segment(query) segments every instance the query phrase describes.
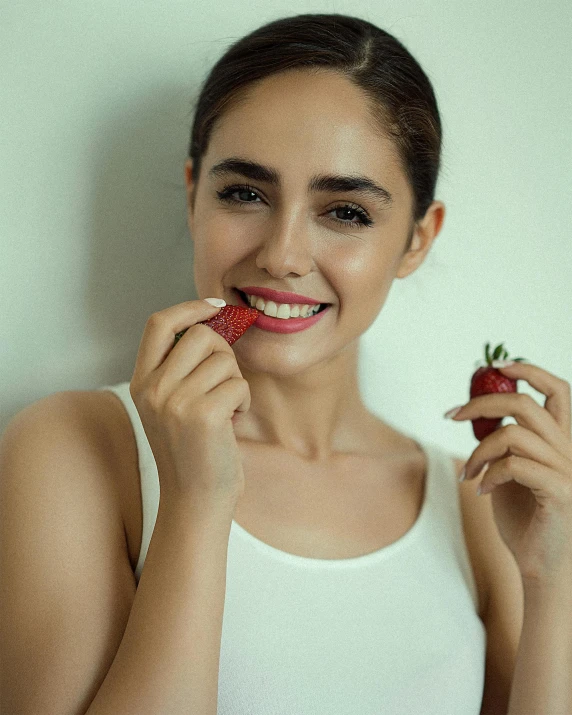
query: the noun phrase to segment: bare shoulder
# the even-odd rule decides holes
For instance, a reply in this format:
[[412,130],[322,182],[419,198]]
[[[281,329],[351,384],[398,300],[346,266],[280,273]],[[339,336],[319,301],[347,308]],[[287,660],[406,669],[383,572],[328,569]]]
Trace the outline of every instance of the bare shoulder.
[[[110,449],[113,445],[105,419],[102,419],[102,411],[106,403],[99,397],[99,393],[88,391],[62,391],[47,395],[24,407],[10,421],[3,435],[3,440],[9,440],[13,435],[24,433],[33,438],[37,446],[41,446],[44,440],[49,442],[57,458],[58,445],[67,452],[74,451],[81,452],[84,458],[99,464],[102,468],[100,474],[113,474],[111,467],[115,466],[115,449]],[[61,441],[65,434],[65,446]],[[58,440],[56,445],[52,442]]]
[[106,476],[107,481],[105,485],[113,499],[121,516],[131,564],[134,571],[137,562],[141,543],[142,519],[141,495],[136,441],[130,419],[120,399],[110,390],[71,390],[53,393],[40,399],[21,410],[13,419],[10,425],[14,430],[16,423],[24,421],[41,420],[59,423],[68,435],[68,442],[76,443],[89,452],[101,466],[100,473]]
[[[90,392],[74,391],[62,391],[47,395],[27,405],[13,416],[2,435],[3,442],[15,439],[17,435],[25,434],[29,438],[33,438],[37,446],[41,446],[44,441],[49,442],[56,456],[63,435],[66,439],[65,443],[66,451],[76,445],[82,449],[84,456],[99,458],[102,466],[110,464],[112,457],[108,450],[107,436],[94,408],[95,404]],[[54,445],[54,439],[58,440]]]

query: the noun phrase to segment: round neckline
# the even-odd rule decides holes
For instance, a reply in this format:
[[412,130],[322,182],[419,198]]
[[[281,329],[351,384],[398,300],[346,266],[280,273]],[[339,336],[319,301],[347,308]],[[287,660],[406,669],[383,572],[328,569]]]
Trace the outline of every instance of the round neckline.
[[365,565],[388,557],[405,547],[418,532],[427,518],[429,490],[432,484],[435,468],[435,456],[431,446],[423,442],[415,441],[415,443],[426,456],[426,468],[424,478],[423,498],[421,508],[416,520],[407,532],[395,541],[374,551],[354,557],[335,559],[328,559],[308,557],[281,550],[259,539],[245,529],[233,518],[230,528],[243,537],[259,550],[271,557],[294,565],[328,568],[332,569]]

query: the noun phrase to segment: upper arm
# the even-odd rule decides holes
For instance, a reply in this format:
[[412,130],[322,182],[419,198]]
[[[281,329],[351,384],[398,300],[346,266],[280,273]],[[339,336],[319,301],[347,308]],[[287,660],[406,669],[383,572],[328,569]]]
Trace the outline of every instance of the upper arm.
[[[485,582],[486,599],[483,620],[487,635],[485,678],[481,715],[506,715],[524,615],[524,596],[521,576],[513,556],[500,535],[494,519],[491,494],[477,496],[476,489],[482,478],[478,477],[461,483],[459,487],[464,511],[469,521],[468,528],[475,536],[475,550]],[[466,460],[455,459],[459,473]]]
[[0,662],[1,699],[6,712],[21,715],[36,713],[66,715],[84,714],[104,679],[120,644],[137,588],[129,560],[120,508],[115,491],[112,469],[88,406],[87,393],[63,392],[48,396],[23,409],[9,423],[0,440],[0,560],[2,564],[0,603],[0,641],[3,647]]

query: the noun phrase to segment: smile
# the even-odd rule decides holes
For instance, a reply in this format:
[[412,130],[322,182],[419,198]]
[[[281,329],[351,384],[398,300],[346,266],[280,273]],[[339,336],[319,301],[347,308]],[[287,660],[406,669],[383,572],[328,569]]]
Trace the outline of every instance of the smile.
[[291,304],[283,304],[267,301],[258,296],[250,296],[239,290],[235,290],[242,304],[256,309],[261,313],[252,327],[272,332],[283,333],[292,333],[307,329],[311,327],[321,320],[324,315],[329,312],[331,305],[327,303],[315,305]]
[[238,291],[244,302],[268,316],[286,320],[293,318],[308,318],[324,309],[329,304],[306,305],[308,304],[291,304],[279,303],[254,295],[249,295],[241,291]]

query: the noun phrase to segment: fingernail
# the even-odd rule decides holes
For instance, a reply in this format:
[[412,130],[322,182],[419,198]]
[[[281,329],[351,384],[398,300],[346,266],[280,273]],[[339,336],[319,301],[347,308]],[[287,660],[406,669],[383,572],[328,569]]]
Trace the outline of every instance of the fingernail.
[[211,305],[215,307],[219,307],[220,308],[226,306],[226,302],[222,299],[214,298],[205,298],[204,300]]
[[464,467],[463,469],[460,476],[458,481],[461,482],[463,482],[465,478],[466,474],[466,471]]
[[446,418],[451,418],[453,417],[462,409],[463,405],[453,408],[444,414],[445,419]]
[[507,367],[512,365],[516,362],[512,360],[493,360],[492,362],[492,366],[496,368],[499,367]]

